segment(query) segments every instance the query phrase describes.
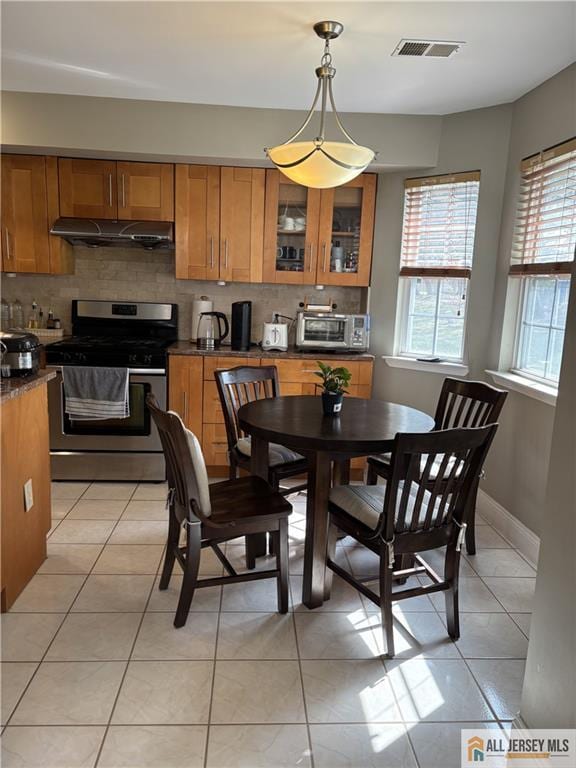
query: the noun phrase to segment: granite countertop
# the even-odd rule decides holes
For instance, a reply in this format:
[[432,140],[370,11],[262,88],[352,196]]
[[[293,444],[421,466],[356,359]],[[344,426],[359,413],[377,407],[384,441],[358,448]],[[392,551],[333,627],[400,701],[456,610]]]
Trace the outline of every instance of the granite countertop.
[[37,374],[24,377],[18,377],[4,378],[0,379],[0,403],[19,397],[29,391],[48,382],[57,376],[55,371],[40,370]]
[[351,353],[338,350],[330,351],[324,351],[304,352],[290,346],[287,352],[277,351],[264,351],[258,346],[252,346],[249,351],[236,351],[225,345],[213,351],[202,350],[197,348],[195,344],[188,341],[177,341],[168,348],[168,355],[184,355],[217,357],[221,356],[245,358],[249,357],[275,359],[311,359],[316,360],[320,358],[324,359],[332,357],[337,360],[360,361],[369,361],[374,360],[374,355],[367,353]]

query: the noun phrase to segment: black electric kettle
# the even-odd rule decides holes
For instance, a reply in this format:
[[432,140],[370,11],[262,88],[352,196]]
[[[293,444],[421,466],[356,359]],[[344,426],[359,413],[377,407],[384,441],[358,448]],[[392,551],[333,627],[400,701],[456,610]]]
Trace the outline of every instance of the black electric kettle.
[[[212,312],[202,312],[199,316],[197,335],[197,348],[204,350],[213,350],[219,348],[222,342],[228,334],[229,330],[229,325],[228,320],[225,314],[221,312]],[[224,325],[222,330],[221,321],[223,321]]]

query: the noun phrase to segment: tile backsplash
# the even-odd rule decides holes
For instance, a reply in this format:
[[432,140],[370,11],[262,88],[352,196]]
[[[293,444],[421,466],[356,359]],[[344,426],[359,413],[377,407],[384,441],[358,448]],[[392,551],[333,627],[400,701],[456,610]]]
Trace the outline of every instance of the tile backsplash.
[[46,316],[50,307],[54,310],[54,316],[60,318],[66,331],[71,329],[71,299],[97,299],[121,301],[151,301],[177,303],[179,307],[179,339],[190,339],[191,307],[193,299],[206,295],[214,302],[214,309],[230,315],[231,303],[241,300],[252,300],[252,341],[261,340],[261,323],[270,320],[274,310],[293,318],[305,296],[323,301],[331,298],[337,305],[339,311],[352,313],[362,311],[365,289],[328,286],[321,292],[310,286],[229,283],[222,287],[213,282],[176,279],[174,275],[174,253],[150,252],[143,250],[75,247],[75,274],[62,276],[18,274],[14,277],[2,277],[2,295],[8,301],[21,300],[26,318],[34,300],[43,308]]

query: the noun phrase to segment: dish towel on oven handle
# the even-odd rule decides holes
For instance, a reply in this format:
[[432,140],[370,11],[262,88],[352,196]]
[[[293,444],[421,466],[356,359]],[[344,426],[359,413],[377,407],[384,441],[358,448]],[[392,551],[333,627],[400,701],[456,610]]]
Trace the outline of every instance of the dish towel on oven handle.
[[125,368],[95,367],[84,366],[62,366],[65,401],[65,411],[71,420],[101,420],[115,418],[123,419],[130,417],[129,398],[129,370]]

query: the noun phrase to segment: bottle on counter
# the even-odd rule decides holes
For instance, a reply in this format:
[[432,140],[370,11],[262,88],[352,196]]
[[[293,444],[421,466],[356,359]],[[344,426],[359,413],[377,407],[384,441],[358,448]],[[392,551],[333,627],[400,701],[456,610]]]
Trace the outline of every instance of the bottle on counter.
[[12,327],[22,330],[24,327],[24,313],[22,304],[19,299],[16,299],[13,305]]
[[47,321],[46,324],[46,328],[49,329],[54,329],[54,314],[52,308],[49,308]]
[[7,330],[10,326],[10,306],[6,300],[2,297],[1,304],[1,326],[2,330]]
[[28,323],[27,327],[30,329],[38,329],[39,325],[38,306],[34,299],[32,303],[32,309],[29,315],[28,319]]

